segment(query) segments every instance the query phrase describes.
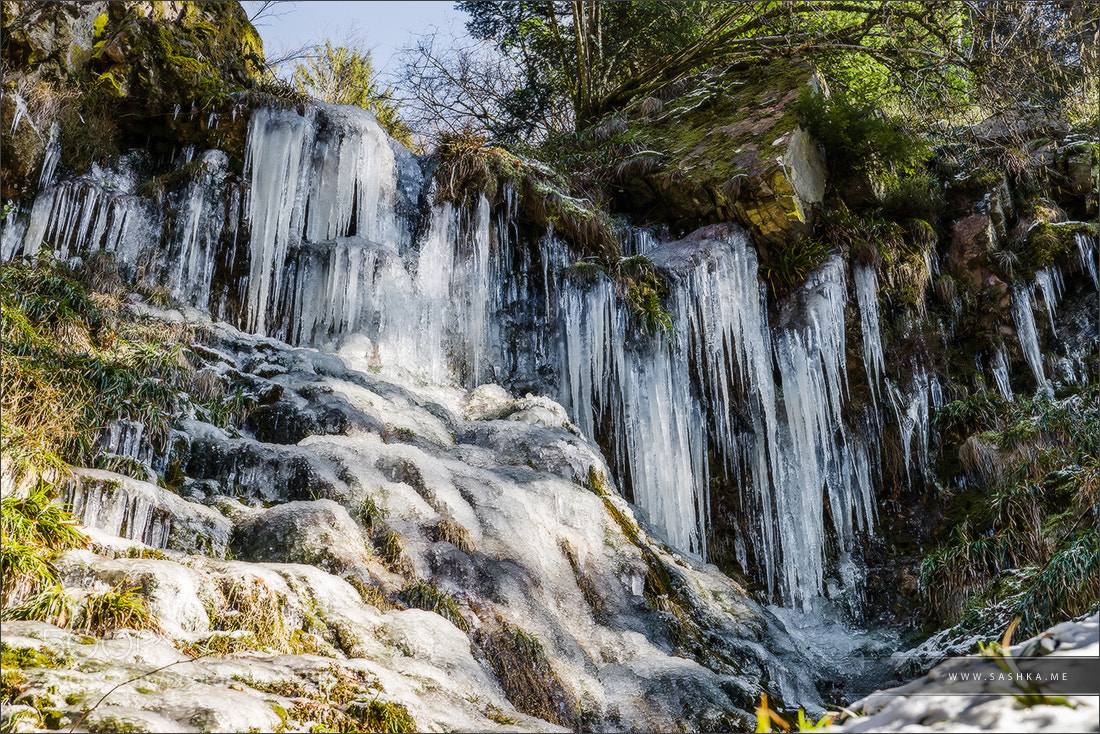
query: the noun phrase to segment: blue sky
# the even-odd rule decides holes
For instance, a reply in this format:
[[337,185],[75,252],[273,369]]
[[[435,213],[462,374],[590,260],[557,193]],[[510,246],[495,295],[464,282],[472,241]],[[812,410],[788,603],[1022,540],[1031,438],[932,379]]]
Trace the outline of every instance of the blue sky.
[[[454,2],[425,0],[393,2],[380,0],[362,1],[299,0],[280,4],[275,10],[280,16],[267,15],[256,20],[256,27],[264,41],[265,55],[270,59],[285,51],[330,39],[336,44],[352,36],[357,38],[365,48],[371,49],[376,68],[384,75],[396,71],[397,61],[391,59],[394,53],[418,34],[435,27],[443,31],[450,30],[464,36],[466,15],[454,8]],[[242,2],[250,16],[261,3],[257,2]]]

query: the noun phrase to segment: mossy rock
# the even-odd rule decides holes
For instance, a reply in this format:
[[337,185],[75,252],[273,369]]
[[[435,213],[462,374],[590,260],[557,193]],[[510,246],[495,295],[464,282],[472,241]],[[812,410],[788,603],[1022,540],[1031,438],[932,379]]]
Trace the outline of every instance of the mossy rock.
[[1100,187],[1100,145],[1095,141],[1083,141],[1068,145],[1057,153],[1057,161],[1066,179],[1068,191],[1074,195],[1081,195],[1096,194]]
[[[60,113],[52,113],[61,124],[62,165],[81,173],[92,161],[108,158],[129,146],[145,146],[159,153],[168,153],[186,143],[201,148],[223,148],[239,161],[243,156],[248,115],[232,113],[243,93],[263,87],[263,42],[238,2],[104,2],[79,4],[4,2],[3,7],[4,57],[11,70],[22,75],[23,83],[41,85],[60,102]],[[5,160],[4,196],[22,193],[35,182],[38,165],[9,166]],[[38,160],[33,146],[4,140],[5,151],[20,150],[20,159]],[[34,119],[40,138],[46,134],[49,119]],[[84,125],[89,118],[101,123]]]
[[659,110],[647,115],[643,103],[628,121],[632,138],[646,150],[647,166],[623,166],[614,198],[617,207],[646,217],[675,223],[680,229],[691,230],[705,224],[736,219],[748,226],[758,238],[772,243],[791,239],[809,232],[813,207],[824,199],[825,167],[818,146],[798,125],[794,104],[803,89],[818,82],[814,67],[801,61],[778,60],[767,65],[739,66],[697,78],[690,89],[663,105],[648,105]]
[[1021,276],[1028,279],[1033,278],[1035,272],[1053,263],[1076,247],[1076,235],[1080,234],[1093,238],[1097,237],[1098,228],[1096,223],[1086,222],[1066,222],[1062,223],[1038,222],[1028,230],[1024,245],[1024,251],[1021,257]]

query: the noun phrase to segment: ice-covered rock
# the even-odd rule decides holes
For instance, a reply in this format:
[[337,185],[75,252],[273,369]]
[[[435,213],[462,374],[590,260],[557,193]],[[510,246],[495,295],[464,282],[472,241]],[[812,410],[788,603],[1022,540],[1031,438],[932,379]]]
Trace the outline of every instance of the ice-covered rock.
[[1041,686],[1014,679],[1009,662],[1014,657],[1041,655],[1053,659],[1084,659],[1075,670],[1078,675],[1083,671],[1095,680],[1095,659],[1100,652],[1100,617],[1094,615],[1056,625],[1040,635],[1008,648],[1002,656],[989,655],[951,659],[937,666],[924,676],[899,687],[874,693],[850,705],[848,709],[855,714],[830,730],[849,732],[938,731],[953,732],[1004,731],[1032,732],[1053,731],[1096,731],[1100,704],[1100,696],[1061,693],[1055,684]]

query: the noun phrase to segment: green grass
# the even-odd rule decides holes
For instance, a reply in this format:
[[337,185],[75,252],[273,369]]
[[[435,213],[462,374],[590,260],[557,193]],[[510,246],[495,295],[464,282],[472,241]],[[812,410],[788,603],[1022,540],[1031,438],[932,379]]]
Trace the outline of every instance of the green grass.
[[[1,330],[4,346],[2,369],[5,455],[32,468],[42,468],[62,462],[89,465],[95,461],[99,436],[111,420],[126,419],[142,422],[154,440],[164,441],[172,419],[181,409],[179,394],[187,387],[192,370],[181,348],[194,337],[189,327],[142,320],[125,312],[118,301],[121,285],[107,255],[89,257],[80,272],[48,257],[5,264],[0,281],[3,293]],[[92,291],[88,282],[96,282],[100,291]]]
[[[3,388],[0,406],[3,412],[4,454],[19,470],[38,471],[63,468],[67,464],[94,466],[101,459],[98,442],[107,425],[121,419],[140,422],[155,446],[162,447],[173,424],[193,407],[199,416],[221,426],[240,425],[255,405],[254,397],[242,390],[211,389],[209,376],[195,373],[197,358],[187,348],[199,335],[191,325],[170,323],[136,315],[123,308],[122,296],[129,290],[111,254],[93,252],[77,270],[47,255],[6,263],[0,276],[3,352],[0,364]],[[128,474],[135,468],[119,465]]]
[[0,551],[0,583],[4,608],[19,604],[30,597],[58,583],[51,563],[52,558],[61,551],[87,546],[86,537],[76,528],[76,519],[64,509],[50,500],[57,488],[44,481],[38,481],[25,497],[9,496],[0,501],[0,536],[3,542]]
[[419,581],[405,588],[402,592],[403,597],[410,606],[437,613],[447,619],[464,632],[470,632],[470,625],[463,616],[456,600],[448,593],[422,581]]
[[159,621],[149,609],[143,597],[130,590],[85,591],[64,588],[57,584],[52,584],[20,605],[9,607],[4,610],[4,619],[42,621],[75,631],[101,637],[121,629],[147,630],[161,633]]
[[[942,434],[944,456],[958,455],[962,471],[970,476],[970,488],[955,494],[947,513],[957,521],[953,532],[925,556],[921,565],[921,587],[934,620],[980,630],[995,616],[1002,622],[1019,616],[1021,634],[1032,635],[1051,625],[1095,608],[1100,591],[1097,580],[1100,570],[1100,538],[1094,517],[1095,489],[1100,478],[1100,387],[1093,385],[1059,401],[1041,397],[1009,403],[986,391],[941,407],[934,419]],[[982,457],[973,458],[975,441],[980,442]]]
[[431,530],[433,538],[436,542],[444,541],[452,544],[465,553],[469,554],[475,552],[475,545],[467,529],[452,519],[448,517],[435,524]]

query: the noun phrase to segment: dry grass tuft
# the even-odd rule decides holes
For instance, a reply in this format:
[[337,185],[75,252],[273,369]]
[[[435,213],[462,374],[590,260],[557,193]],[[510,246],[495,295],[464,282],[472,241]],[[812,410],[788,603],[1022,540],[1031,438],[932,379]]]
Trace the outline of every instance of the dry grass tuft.
[[479,630],[475,637],[475,643],[484,653],[501,684],[507,698],[518,711],[569,728],[575,728],[578,721],[578,706],[574,696],[555,671],[539,640],[521,629],[497,617],[494,628]]

